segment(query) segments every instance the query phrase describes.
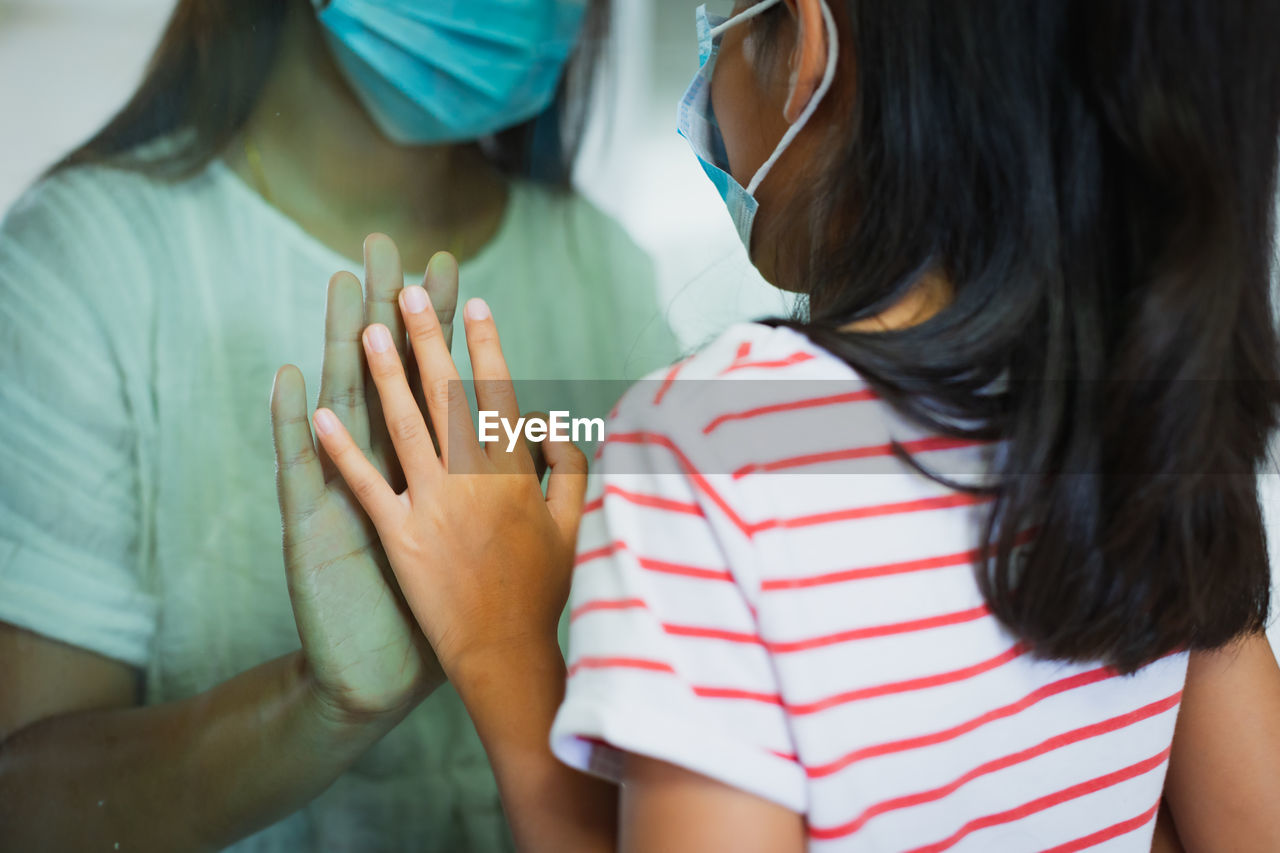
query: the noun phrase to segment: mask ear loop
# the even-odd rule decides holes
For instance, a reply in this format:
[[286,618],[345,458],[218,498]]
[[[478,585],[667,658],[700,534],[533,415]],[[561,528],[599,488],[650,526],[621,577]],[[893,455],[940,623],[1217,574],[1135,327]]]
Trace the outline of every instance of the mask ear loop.
[[[838,36],[833,16],[826,0],[820,0],[821,11],[828,40],[828,50],[826,67],[820,85],[796,121],[788,129],[764,164],[759,168],[746,189],[747,193],[754,195],[764,178],[786,149],[804,127],[823,99],[833,83],[838,57]],[[759,5],[747,10],[716,28],[713,32],[722,31],[731,24],[755,16],[781,0],[766,0]]]
[[720,35],[729,28],[737,24],[750,19],[777,5],[782,0],[761,0],[763,1],[729,18],[710,30],[710,34],[713,38]]

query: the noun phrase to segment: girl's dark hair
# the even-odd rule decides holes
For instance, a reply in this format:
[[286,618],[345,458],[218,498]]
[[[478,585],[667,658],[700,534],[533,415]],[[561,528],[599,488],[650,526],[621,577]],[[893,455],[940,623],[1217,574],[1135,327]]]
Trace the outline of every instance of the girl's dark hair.
[[[179,0],[142,81],[130,100],[99,132],[52,167],[51,172],[86,163],[109,164],[167,178],[181,178],[195,174],[223,151],[249,118],[273,66],[285,22],[293,7],[305,0]],[[601,48],[608,27],[609,0],[590,0],[583,30],[552,104],[538,117],[495,134],[482,145],[492,162],[506,173],[567,190],[585,124]],[[156,150],[148,144],[171,137],[176,143]]]
[[[813,236],[795,275],[809,295],[809,317],[785,321],[852,365],[899,411],[946,434],[1005,440],[997,456],[987,558],[975,569],[990,611],[1037,654],[1051,659],[1101,660],[1127,672],[1176,649],[1211,649],[1265,625],[1269,594],[1268,557],[1255,481],[1277,418],[1277,342],[1270,299],[1277,147],[1280,130],[1280,9],[1274,0],[968,0],[832,0],[855,71],[823,108],[846,113],[831,133],[819,191],[786,213]],[[839,328],[884,310],[929,272],[945,276],[954,285],[954,301],[931,319],[905,331],[853,334]]]

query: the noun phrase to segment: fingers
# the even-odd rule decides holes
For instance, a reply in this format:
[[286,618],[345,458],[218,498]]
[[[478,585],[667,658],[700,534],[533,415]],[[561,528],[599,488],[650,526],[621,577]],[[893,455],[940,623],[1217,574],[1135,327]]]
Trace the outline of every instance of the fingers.
[[400,357],[393,345],[389,331],[384,325],[370,325],[364,332],[364,344],[370,372],[377,389],[386,426],[405,477],[411,496],[429,487],[432,478],[439,472],[440,464],[421,412],[408,384]]
[[[481,299],[476,298],[468,301],[463,311],[467,343],[473,370],[476,399],[479,410],[496,411],[500,419],[514,424],[519,418],[519,408],[509,371],[502,352],[497,328],[487,304]],[[488,449],[488,454],[495,462],[502,458],[521,469],[532,471],[533,467],[525,452],[518,451],[508,454],[501,443],[492,443]]]
[[470,412],[462,384],[444,339],[444,332],[424,288],[408,287],[401,293],[401,304],[427,407],[447,470],[478,470],[474,466],[483,456],[471,423]]
[[364,390],[364,360],[360,337],[363,326],[362,292],[358,279],[349,272],[339,272],[330,279],[326,307],[324,356],[318,406],[331,410],[348,429],[357,445],[365,449],[369,448],[369,423]]
[[325,492],[325,476],[314,446],[307,414],[307,399],[302,373],[294,365],[285,365],[276,373],[271,396],[271,415],[276,459],[277,489],[282,518],[286,521],[307,513],[318,502]]
[[379,324],[386,326],[398,352],[403,356],[405,352],[405,328],[398,307],[398,299],[405,282],[400,256],[393,240],[384,234],[375,233],[369,235],[364,242],[365,288],[364,325]]
[[[369,234],[364,243],[365,293],[363,326],[376,323],[387,327],[398,352],[403,357],[406,352],[403,321],[397,306],[398,296],[404,284],[401,260],[394,242],[384,234]],[[370,387],[367,397],[370,438],[366,447],[372,450],[373,461],[381,470],[386,471],[396,484],[403,483],[385,425],[378,395]]]
[[350,434],[332,412],[326,409],[317,409],[314,419],[317,433],[324,448],[352,493],[381,533],[389,529],[392,524],[408,510],[377,469],[354,442]]
[[546,503],[549,511],[560,530],[565,542],[571,546],[575,543],[587,485],[587,461],[582,451],[570,442],[547,441],[542,444],[551,473],[548,483]]
[[458,266],[456,259],[449,252],[437,252],[429,261],[423,285],[442,328],[446,348],[451,350],[453,326],[457,303],[459,287]]
[[[453,324],[458,294],[458,266],[456,260],[449,252],[438,252],[430,258],[424,278],[423,286],[439,322],[446,348],[452,351]],[[416,361],[409,357],[406,361],[406,371],[412,388],[421,408],[426,412],[426,402]],[[429,422],[428,427],[434,431],[434,424]]]

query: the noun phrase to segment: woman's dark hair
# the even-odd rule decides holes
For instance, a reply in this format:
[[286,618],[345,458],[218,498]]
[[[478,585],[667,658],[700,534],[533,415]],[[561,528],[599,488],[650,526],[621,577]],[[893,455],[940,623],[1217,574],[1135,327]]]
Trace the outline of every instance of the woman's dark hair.
[[[96,134],[57,163],[50,172],[85,163],[105,163],[165,178],[189,177],[219,156],[247,121],[270,74],[290,8],[305,0],[179,0],[139,87],[122,109]],[[492,162],[506,173],[567,190],[585,124],[602,43],[608,30],[609,0],[590,0],[583,30],[552,104],[538,117],[495,134],[482,145]],[[159,150],[148,147],[151,142],[172,138],[177,143]]]
[[[793,326],[856,368],[898,411],[949,435],[1004,440],[995,462],[987,557],[975,569],[990,610],[1036,654],[1051,659],[1101,660],[1127,672],[1174,650],[1214,648],[1265,625],[1269,594],[1268,557],[1255,480],[1277,421],[1277,344],[1270,293],[1280,102],[1280,9],[1274,0],[975,0],[830,0],[842,23],[843,55],[855,67],[821,109],[839,110],[816,198],[794,199],[788,215],[813,237],[792,273],[809,296],[808,317],[770,322]],[[848,333],[840,327],[881,312],[930,272],[954,285],[954,302],[918,327],[883,333]],[[757,25],[776,28],[782,12]]]

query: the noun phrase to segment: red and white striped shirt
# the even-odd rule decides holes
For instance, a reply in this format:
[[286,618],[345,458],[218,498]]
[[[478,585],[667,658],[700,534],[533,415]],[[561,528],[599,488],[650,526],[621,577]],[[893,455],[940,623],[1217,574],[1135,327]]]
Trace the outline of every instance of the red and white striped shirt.
[[1186,655],[1171,655],[1128,677],[1101,666],[1037,660],[988,613],[974,580],[972,562],[987,504],[985,499],[941,485],[891,455],[890,442],[899,441],[924,465],[957,481],[984,475],[992,448],[931,435],[901,419],[843,363],[792,330],[745,324],[733,327],[707,349],[625,395],[611,420],[583,518],[570,605],[569,683],[551,735],[555,754],[574,767],[615,776],[619,750],[665,760],[805,814],[811,850],[936,851],[1149,850],[1186,669]]

